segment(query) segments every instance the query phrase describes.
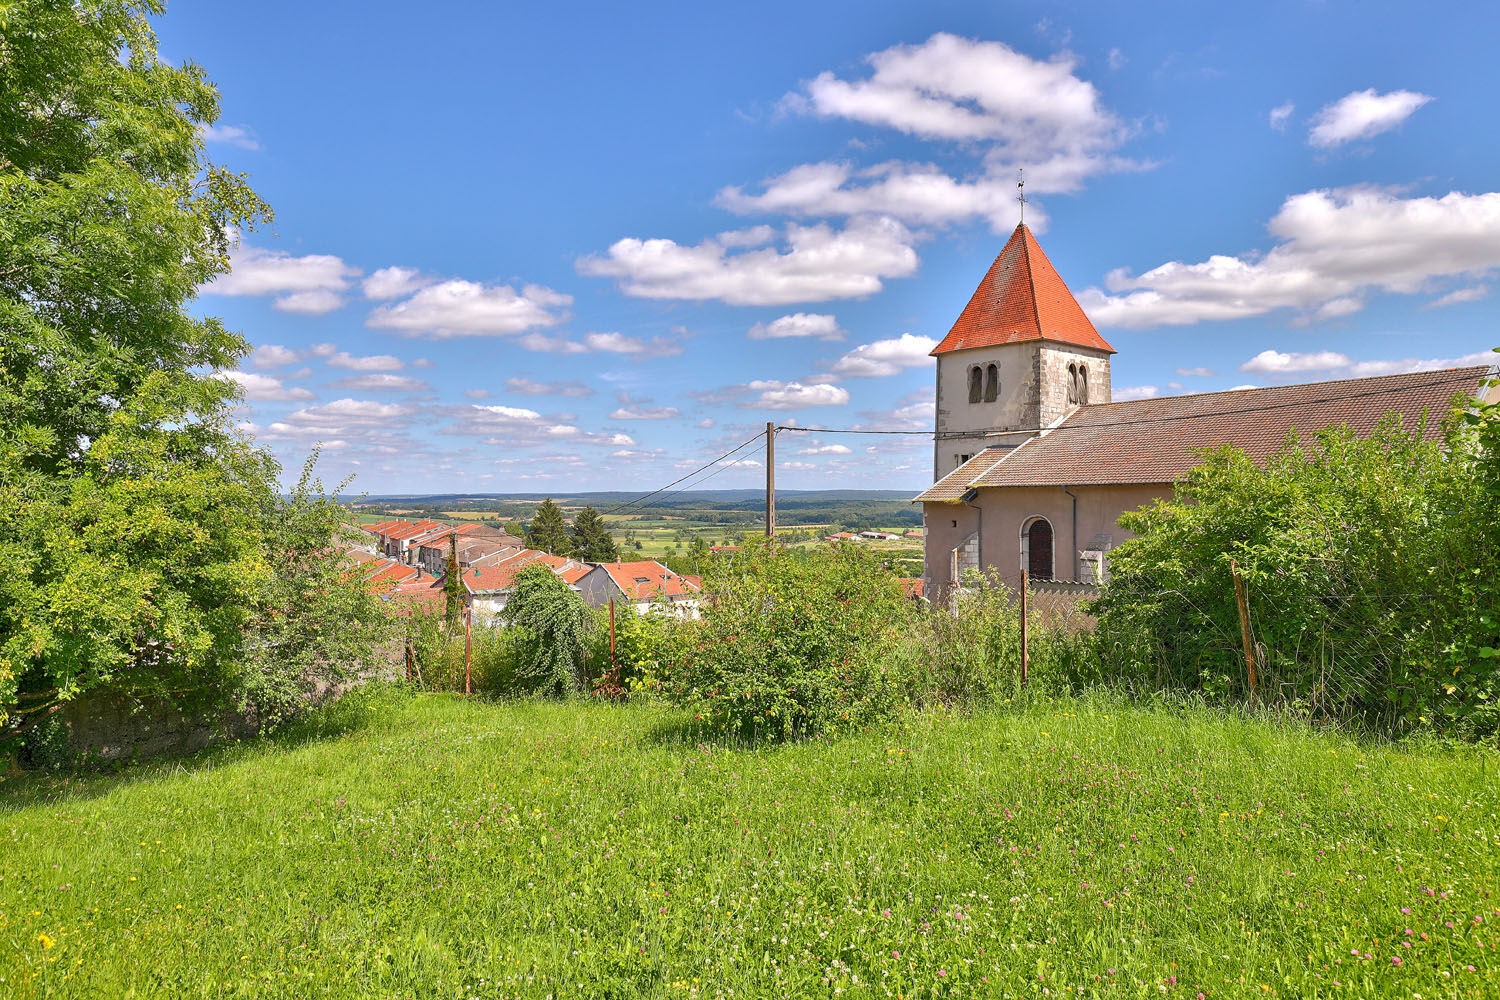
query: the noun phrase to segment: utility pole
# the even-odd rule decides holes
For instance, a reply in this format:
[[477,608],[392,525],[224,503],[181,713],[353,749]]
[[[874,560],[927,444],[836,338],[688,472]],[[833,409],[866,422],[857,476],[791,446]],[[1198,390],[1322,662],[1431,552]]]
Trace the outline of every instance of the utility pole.
[[776,517],[775,500],[775,467],[774,446],[776,429],[773,421],[768,421],[766,425],[766,534],[768,538],[773,538],[775,534]]

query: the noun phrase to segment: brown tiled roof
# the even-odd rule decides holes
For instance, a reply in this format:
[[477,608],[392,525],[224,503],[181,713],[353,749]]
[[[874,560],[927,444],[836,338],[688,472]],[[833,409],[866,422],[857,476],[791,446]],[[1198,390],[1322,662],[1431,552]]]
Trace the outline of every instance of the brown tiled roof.
[[[1291,431],[1304,435],[1345,424],[1358,434],[1369,434],[1387,413],[1399,412],[1409,428],[1427,414],[1426,438],[1436,439],[1455,395],[1475,395],[1492,370],[1484,366],[1368,378],[1171,397],[1080,407],[1056,428],[1021,445],[967,480],[974,487],[1053,485],[1160,484],[1176,482],[1200,461],[1201,450],[1228,443],[1242,448],[1255,462],[1263,462],[1281,448]],[[963,494],[962,483],[949,483],[973,467],[983,453],[921,495],[918,500],[955,500]]]
[[913,502],[951,502],[959,500],[979,476],[987,472],[1006,457],[1015,448],[1011,446],[1000,447],[989,447],[980,452],[945,476],[917,497]]
[[1111,345],[1100,336],[1024,222],[1017,227],[945,338],[931,352],[934,356],[953,351],[1031,341],[1051,340],[1115,353]]
[[410,566],[388,559],[381,559],[364,567],[365,578],[375,584],[398,583],[418,578],[421,571],[416,567]]

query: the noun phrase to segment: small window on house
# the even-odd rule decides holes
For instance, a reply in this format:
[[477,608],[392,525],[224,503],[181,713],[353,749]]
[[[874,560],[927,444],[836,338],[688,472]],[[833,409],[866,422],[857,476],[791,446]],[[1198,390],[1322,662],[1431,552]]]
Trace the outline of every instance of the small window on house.
[[981,402],[982,393],[982,382],[983,376],[981,368],[977,365],[971,367],[969,371],[969,402],[972,404]]
[[999,387],[998,368],[996,364],[991,364],[986,367],[984,402],[993,402],[997,399]]
[[1078,403],[1078,372],[1077,365],[1069,363],[1068,368],[1067,403],[1071,405]]
[[972,458],[972,454],[960,454],[958,457],[958,461],[960,465],[964,464]]

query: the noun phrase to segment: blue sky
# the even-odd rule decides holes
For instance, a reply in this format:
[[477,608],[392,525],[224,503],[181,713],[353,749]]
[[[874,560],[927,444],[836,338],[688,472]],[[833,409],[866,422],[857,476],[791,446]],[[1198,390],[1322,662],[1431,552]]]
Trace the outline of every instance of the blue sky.
[[[242,236],[231,275],[204,289],[197,306],[243,332],[258,348],[239,370],[245,426],[294,473],[315,441],[323,444],[320,473],[370,492],[534,492],[656,488],[777,423],[830,428],[930,429],[933,370],[926,352],[949,328],[1017,220],[1016,168],[1026,169],[1029,220],[1055,265],[1115,348],[1115,398],[1366,375],[1464,362],[1500,343],[1494,287],[1500,262],[1498,7],[1487,4],[1288,3],[828,4],[402,4],[372,3],[173,4],[158,24],[164,58],[200,62],[223,92],[222,119],[206,139],[212,159],[244,172],[277,213],[274,224]],[[922,488],[930,475],[930,443],[920,438],[795,434],[778,439],[778,483],[786,488]],[[763,474],[754,459],[703,484],[707,488],[755,485]]]

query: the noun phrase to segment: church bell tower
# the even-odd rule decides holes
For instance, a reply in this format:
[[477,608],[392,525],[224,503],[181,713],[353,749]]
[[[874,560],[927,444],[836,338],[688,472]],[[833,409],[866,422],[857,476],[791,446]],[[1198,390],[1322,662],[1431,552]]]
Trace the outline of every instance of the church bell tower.
[[949,332],[931,353],[937,359],[934,482],[988,447],[1012,448],[1061,419],[1079,405],[1111,402],[1110,361],[1115,349],[1100,336],[1023,221],[1016,228]]

